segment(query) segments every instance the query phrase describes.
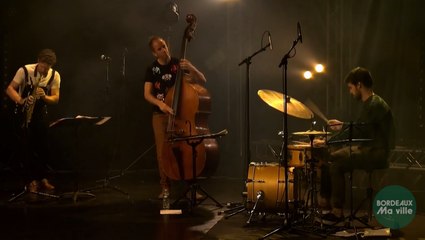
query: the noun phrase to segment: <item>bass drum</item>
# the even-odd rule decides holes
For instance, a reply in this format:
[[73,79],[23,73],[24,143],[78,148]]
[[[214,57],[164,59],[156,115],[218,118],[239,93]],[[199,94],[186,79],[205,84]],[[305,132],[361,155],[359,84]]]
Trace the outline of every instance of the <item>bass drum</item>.
[[[284,167],[282,167],[277,163],[264,163],[250,162],[246,184],[247,190],[247,208],[252,209],[257,199],[258,193],[262,191],[262,198],[258,202],[256,209],[264,211],[283,210],[285,206],[285,174]],[[288,203],[294,202],[294,176],[292,172],[288,170]]]

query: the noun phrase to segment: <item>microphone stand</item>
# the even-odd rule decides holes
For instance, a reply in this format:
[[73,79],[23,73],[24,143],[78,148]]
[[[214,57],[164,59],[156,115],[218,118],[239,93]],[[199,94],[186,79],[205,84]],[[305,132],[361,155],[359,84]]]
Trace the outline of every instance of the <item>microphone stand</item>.
[[[243,167],[244,174],[247,173],[248,168],[249,166],[249,162],[251,158],[250,143],[250,110],[249,112],[250,106],[249,102],[250,82],[250,71],[251,59],[259,53],[264,51],[271,46],[271,45],[270,41],[269,43],[257,51],[255,52],[250,56],[241,61],[238,65],[239,66],[243,65],[241,64],[246,64],[246,93],[245,97],[246,107],[245,117],[246,127],[246,132],[245,153],[247,161],[247,162],[244,169]],[[244,211],[245,205],[246,204],[238,204],[234,207],[225,211],[220,212],[219,214],[224,213],[230,213],[224,218],[228,219],[228,218],[237,214]]]
[[246,158],[248,162],[247,163],[244,170],[245,173],[247,169],[245,169],[249,166],[250,156],[251,158],[250,145],[250,110],[249,112],[250,106],[249,102],[250,82],[250,71],[251,59],[255,56],[261,52],[265,51],[266,49],[270,47],[270,43],[268,43],[268,44],[252,54],[252,55],[246,58],[239,63],[238,66],[241,66],[242,64],[246,64],[246,93],[245,97],[246,105],[245,119],[246,123],[246,149],[245,147],[246,153]]
[[[280,154],[280,166],[283,163],[285,175],[285,220],[283,225],[260,238],[260,239],[264,239],[284,229],[291,230],[292,226],[292,219],[289,215],[288,190],[288,133],[287,118],[288,120],[287,107],[288,109],[287,103],[289,99],[288,95],[287,82],[288,82],[287,73],[288,60],[296,55],[296,51],[295,47],[301,39],[301,35],[299,33],[297,39],[293,41],[292,47],[290,49],[283,57],[279,65],[279,69],[283,66],[282,71],[282,75],[283,79],[282,83],[282,91],[284,95],[283,102],[284,109],[283,114],[283,147]],[[295,52],[292,56],[291,53],[294,49]]]
[[[124,172],[114,176],[110,176],[110,168],[111,162],[109,162],[108,167],[108,172],[105,177],[105,178],[94,181],[101,184],[95,186],[86,188],[81,191],[88,192],[99,189],[104,189],[108,188],[116,191],[126,196],[127,199],[131,199],[129,193],[121,189],[119,186],[111,184],[111,180],[115,179],[124,175]],[[125,112],[125,102],[120,102],[123,107],[122,108],[122,112],[118,113],[118,107],[121,107],[121,106],[113,105],[112,110],[113,114],[116,114],[118,127],[114,127],[115,133],[114,131],[115,141],[114,143],[112,161],[121,157],[121,126],[122,116]],[[111,85],[109,77],[109,65],[111,60],[110,58],[106,59],[106,101],[109,106],[111,106],[111,96],[110,89]],[[125,86],[125,70],[127,48],[125,48],[123,53],[123,57],[122,74],[124,85]],[[123,99],[121,94],[121,90],[119,90],[119,99],[122,101]],[[150,150],[153,146],[145,152],[145,153]],[[133,165],[132,163],[129,167]]]

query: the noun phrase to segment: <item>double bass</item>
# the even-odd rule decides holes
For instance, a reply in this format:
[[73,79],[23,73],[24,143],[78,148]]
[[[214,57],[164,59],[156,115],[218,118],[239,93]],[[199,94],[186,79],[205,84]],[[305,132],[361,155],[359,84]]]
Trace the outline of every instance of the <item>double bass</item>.
[[[175,83],[173,87],[169,89],[165,98],[165,102],[168,106],[172,106],[174,114],[169,115],[167,127],[167,137],[163,149],[163,156],[166,160],[163,167],[165,173],[170,179],[177,180],[190,180],[195,178],[201,174],[206,175],[214,170],[217,166],[218,150],[216,139],[203,139],[201,143],[196,145],[195,150],[187,141],[177,141],[175,142],[168,140],[177,137],[186,137],[201,134],[208,134],[209,130],[207,124],[207,119],[211,109],[210,96],[206,88],[196,83],[190,83],[185,78],[185,74],[179,67],[178,69]],[[186,18],[188,25],[185,29],[181,49],[180,59],[185,59],[188,42],[193,38],[193,34],[196,27],[196,17],[192,14],[188,14]],[[196,151],[196,159],[193,159],[193,152]]]

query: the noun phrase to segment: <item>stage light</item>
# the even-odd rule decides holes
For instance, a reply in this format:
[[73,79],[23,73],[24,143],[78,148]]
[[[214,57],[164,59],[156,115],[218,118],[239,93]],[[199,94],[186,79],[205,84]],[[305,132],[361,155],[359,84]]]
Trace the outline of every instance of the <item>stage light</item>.
[[325,72],[324,71],[324,66],[321,64],[316,64],[315,67],[315,71],[319,73]]
[[310,71],[305,71],[303,75],[305,79],[311,79],[313,76],[312,72]]

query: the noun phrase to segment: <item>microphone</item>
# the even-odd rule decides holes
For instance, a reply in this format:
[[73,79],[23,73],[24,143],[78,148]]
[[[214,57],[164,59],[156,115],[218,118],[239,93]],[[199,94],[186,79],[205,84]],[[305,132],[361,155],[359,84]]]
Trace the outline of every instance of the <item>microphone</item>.
[[272,45],[272,41],[271,34],[272,33],[268,32],[268,35],[269,47],[271,51],[273,49]]
[[303,43],[302,39],[302,35],[300,23],[298,21],[297,24],[297,32],[298,38],[301,43]]
[[113,59],[111,58],[110,57],[103,54],[100,56],[100,59],[103,61],[110,61]]

